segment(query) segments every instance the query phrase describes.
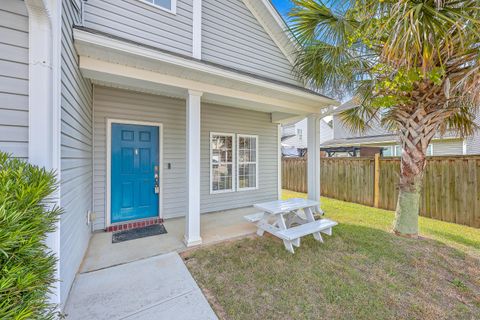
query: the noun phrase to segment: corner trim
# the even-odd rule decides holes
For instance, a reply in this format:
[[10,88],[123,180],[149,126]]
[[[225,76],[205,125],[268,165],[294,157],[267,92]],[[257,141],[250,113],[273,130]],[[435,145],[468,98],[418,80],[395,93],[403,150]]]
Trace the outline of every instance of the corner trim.
[[202,0],[193,0],[192,9],[192,54],[193,58],[200,59],[202,58]]
[[[43,0],[26,0],[25,5],[28,12],[29,32],[28,36],[29,58],[29,97],[28,159],[30,163],[55,171],[57,180],[60,181],[61,169],[61,53],[62,0],[47,1]],[[48,247],[55,255],[57,259],[55,263],[55,280],[49,294],[49,301],[59,306],[62,302],[60,283],[61,274],[60,265],[61,258],[60,245],[60,220],[55,225],[55,230],[47,235],[46,243]],[[45,201],[50,205],[60,205],[61,185],[59,182],[56,192]]]

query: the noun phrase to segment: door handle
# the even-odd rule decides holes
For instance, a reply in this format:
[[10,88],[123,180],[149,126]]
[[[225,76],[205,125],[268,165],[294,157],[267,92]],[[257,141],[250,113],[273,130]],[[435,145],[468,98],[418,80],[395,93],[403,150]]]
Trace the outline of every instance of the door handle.
[[154,168],[154,177],[155,183],[154,190],[155,194],[159,194],[160,189],[159,186],[159,168],[160,167],[156,166]]

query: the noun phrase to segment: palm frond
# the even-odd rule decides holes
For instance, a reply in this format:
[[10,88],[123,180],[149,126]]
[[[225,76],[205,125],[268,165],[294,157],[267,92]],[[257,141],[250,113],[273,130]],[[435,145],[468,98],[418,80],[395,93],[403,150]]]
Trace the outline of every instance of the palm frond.
[[447,118],[444,124],[440,127],[440,131],[443,135],[446,132],[452,132],[458,135],[463,138],[469,136],[473,135],[480,128],[476,122],[476,118],[478,117],[479,113],[479,107],[471,105],[464,105],[462,106],[456,109],[456,110],[451,116]]

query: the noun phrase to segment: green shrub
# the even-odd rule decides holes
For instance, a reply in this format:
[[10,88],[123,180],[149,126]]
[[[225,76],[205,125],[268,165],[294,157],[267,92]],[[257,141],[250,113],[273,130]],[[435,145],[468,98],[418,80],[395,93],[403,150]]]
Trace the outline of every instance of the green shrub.
[[55,306],[48,303],[48,296],[51,287],[55,280],[55,267],[56,259],[45,244],[47,233],[54,231],[61,210],[48,204],[48,198],[56,189],[55,174],[17,159],[11,158],[4,153],[0,152],[0,319],[52,319],[55,314]]

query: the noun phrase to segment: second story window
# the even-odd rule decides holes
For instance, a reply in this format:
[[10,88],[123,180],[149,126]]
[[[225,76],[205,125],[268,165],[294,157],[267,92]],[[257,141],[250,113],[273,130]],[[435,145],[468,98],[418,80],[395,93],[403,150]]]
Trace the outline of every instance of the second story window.
[[298,138],[300,141],[303,140],[303,133],[302,129],[297,129],[297,134]]
[[176,9],[176,0],[142,0],[140,1],[146,2],[160,8],[170,12],[175,13]]

